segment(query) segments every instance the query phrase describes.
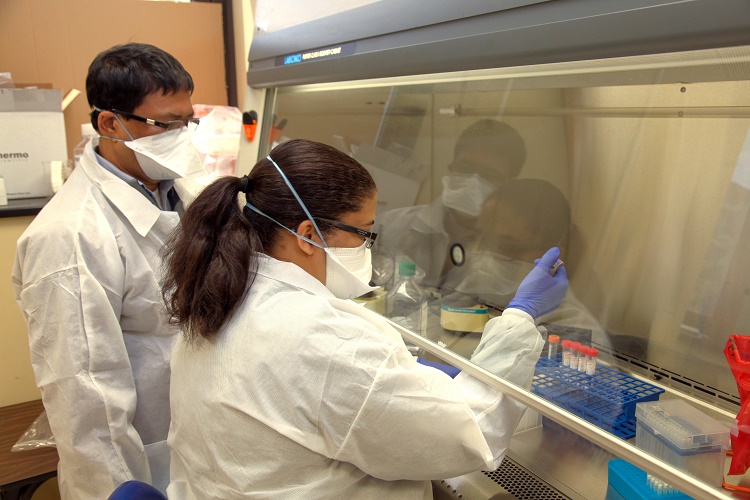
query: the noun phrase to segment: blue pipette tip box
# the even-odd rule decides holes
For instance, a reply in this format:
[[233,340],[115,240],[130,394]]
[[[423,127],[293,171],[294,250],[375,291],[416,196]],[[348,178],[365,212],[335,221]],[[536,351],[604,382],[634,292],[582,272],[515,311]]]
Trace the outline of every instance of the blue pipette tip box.
[[608,498],[623,498],[629,500],[692,500],[692,497],[680,492],[658,492],[651,487],[648,483],[647,473],[639,468],[622,459],[609,460],[608,467],[608,478],[609,486],[620,496],[613,495]]

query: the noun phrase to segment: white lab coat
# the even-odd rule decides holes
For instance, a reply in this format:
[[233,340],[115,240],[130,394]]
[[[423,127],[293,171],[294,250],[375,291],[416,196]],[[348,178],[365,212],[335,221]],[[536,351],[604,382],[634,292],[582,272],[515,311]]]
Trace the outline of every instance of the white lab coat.
[[98,164],[90,141],[79,166],[19,239],[12,279],[16,298],[28,326],[31,360],[61,460],[57,470],[63,500],[105,499],[119,483],[133,478],[165,487],[168,480],[168,449],[166,441],[169,424],[169,358],[179,330],[167,324],[158,281],[159,251],[179,220],[178,213],[161,211],[136,190]]
[[[492,470],[499,466],[525,406],[463,373],[453,379],[438,370],[417,363],[396,331],[381,316],[350,301],[337,299],[317,280],[293,264],[262,256],[259,271],[247,296],[214,340],[193,345],[178,340],[172,360],[170,447],[172,451],[169,499],[359,499],[432,499],[431,480],[451,477],[478,470]],[[511,310],[489,322],[473,361],[519,385],[529,384],[543,342],[530,317],[521,311]]]
[[[448,234],[446,227],[446,210],[440,197],[428,204],[394,209],[377,216],[374,231],[379,234],[377,246],[373,248],[374,254],[385,254],[386,260],[393,262],[392,281],[396,281],[398,277],[398,262],[406,259],[415,262],[417,266],[416,278],[423,286],[440,287],[445,268],[450,264],[449,255],[450,246],[455,243],[459,243],[465,248],[470,248],[479,232],[470,225],[465,224],[459,225],[454,222],[452,234]],[[373,262],[382,262],[382,259],[374,258]]]
[[[378,216],[376,222],[378,227],[373,229],[378,235],[377,247],[372,252],[386,252],[393,265],[394,282],[398,277],[398,263],[405,258],[414,262],[417,266],[417,278],[420,283],[427,286],[438,286],[448,254],[449,247],[452,243],[444,227],[443,219],[445,209],[440,198],[429,204],[400,208],[388,211]],[[468,242],[461,242],[466,247]]]

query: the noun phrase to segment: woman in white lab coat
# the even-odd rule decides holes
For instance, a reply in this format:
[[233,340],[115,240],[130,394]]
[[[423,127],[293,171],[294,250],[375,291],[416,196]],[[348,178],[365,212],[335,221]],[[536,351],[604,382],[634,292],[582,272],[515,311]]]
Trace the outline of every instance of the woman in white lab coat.
[[[370,252],[377,194],[373,179],[355,160],[324,144],[301,140],[280,144],[243,179],[228,177],[214,182],[198,197],[182,219],[182,231],[169,243],[164,291],[170,313],[185,334],[172,355],[170,447],[172,451],[170,498],[189,499],[290,498],[420,499],[433,497],[430,480],[498,467],[525,406],[463,373],[453,379],[438,370],[417,363],[394,328],[383,317],[348,300],[369,290]],[[553,248],[545,254],[502,316],[491,320],[471,361],[514,383],[528,385],[543,342],[533,318],[559,305],[568,285],[564,267],[554,277],[548,272],[560,252]],[[243,207],[237,197],[242,191],[247,199]]]

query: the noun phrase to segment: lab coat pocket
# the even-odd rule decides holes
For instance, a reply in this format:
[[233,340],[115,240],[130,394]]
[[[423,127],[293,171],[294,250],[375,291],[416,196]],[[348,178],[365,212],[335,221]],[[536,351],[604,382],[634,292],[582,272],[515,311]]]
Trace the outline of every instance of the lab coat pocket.
[[152,479],[152,485],[166,495],[166,490],[169,483],[170,463],[170,450],[167,443],[167,439],[159,442],[154,443],[144,446],[149,463]]

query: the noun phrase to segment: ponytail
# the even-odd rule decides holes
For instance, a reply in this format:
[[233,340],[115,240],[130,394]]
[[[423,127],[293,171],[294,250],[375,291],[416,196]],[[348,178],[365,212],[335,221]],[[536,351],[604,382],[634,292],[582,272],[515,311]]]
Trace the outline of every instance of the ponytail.
[[[220,178],[204,189],[183,215],[180,230],[174,233],[164,249],[165,275],[162,286],[162,292],[171,323],[180,326],[188,341],[213,338],[238,306],[253,283],[259,265],[258,254],[271,251],[285,232],[276,223],[286,228],[296,228],[309,217],[285,181],[291,183],[309,211],[317,218],[336,220],[344,214],[356,212],[377,189],[372,177],[357,161],[332,147],[321,143],[297,139],[285,142],[274,148],[271,154],[283,176],[269,159],[265,158],[256,163],[248,175],[241,178],[230,176]],[[273,220],[239,204],[238,195],[245,192],[248,202]]]
[[240,302],[252,282],[257,268],[256,252],[262,251],[260,240],[242,211],[237,198],[238,193],[248,190],[249,181],[246,176],[240,179],[228,175],[219,179],[208,186],[189,207],[181,219],[181,228],[170,237],[163,251],[165,270],[162,286],[162,294],[171,323],[180,327],[188,341],[198,341],[201,337],[209,339],[215,335]]

